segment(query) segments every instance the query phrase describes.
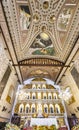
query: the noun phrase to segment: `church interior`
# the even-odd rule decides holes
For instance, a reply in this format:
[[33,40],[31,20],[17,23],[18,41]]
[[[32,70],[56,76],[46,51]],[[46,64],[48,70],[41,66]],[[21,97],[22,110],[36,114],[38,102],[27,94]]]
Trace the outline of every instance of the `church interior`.
[[0,0],[0,130],[79,130],[79,0]]

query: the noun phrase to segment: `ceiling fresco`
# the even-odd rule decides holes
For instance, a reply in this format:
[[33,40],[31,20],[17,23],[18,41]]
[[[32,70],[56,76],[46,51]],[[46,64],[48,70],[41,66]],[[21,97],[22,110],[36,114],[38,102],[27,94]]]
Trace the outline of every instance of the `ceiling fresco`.
[[[73,2],[75,2],[73,1],[73,2],[71,2],[71,4],[69,2],[65,4],[64,8],[61,11],[58,17],[58,20],[57,20],[57,29],[59,34],[60,41],[62,45],[63,46],[67,36],[67,33],[69,29],[71,27],[71,24],[76,9],[76,4],[74,4]],[[76,1],[76,2],[78,2]],[[72,4],[73,3],[73,4]]]
[[32,71],[31,73],[32,75],[37,74],[48,74],[48,73],[39,69],[35,71]]
[[[69,52],[71,48],[69,46],[69,38],[66,37],[69,36],[67,32],[71,31],[73,29],[74,31],[74,25],[71,29],[71,24],[74,24],[75,26],[75,22],[73,19],[75,14],[76,17],[78,16],[76,15],[77,11],[76,9],[78,6],[78,0],[73,1],[73,0],[50,0],[51,1],[45,0],[41,1],[41,0],[38,1],[38,0],[16,0],[16,4],[13,0],[11,7],[6,8],[9,5],[7,0],[5,1],[7,2],[3,2],[5,9],[6,17],[8,18],[9,25],[11,32],[12,36],[14,33],[15,37],[14,39],[13,37],[14,43],[15,49],[18,54],[18,60],[21,60],[27,58],[29,54],[32,55],[43,55],[53,56],[55,55],[57,59],[64,60],[65,62],[64,55],[67,57],[66,51],[68,47],[69,48],[68,50]],[[40,34],[41,34],[44,33],[49,34],[49,41],[48,40],[44,42],[45,38],[44,40],[40,39]],[[36,47],[34,47],[34,42],[38,42],[37,41],[38,38],[38,41],[42,40],[43,44],[40,42],[37,43],[40,43],[39,48],[36,43]],[[47,45],[44,43],[49,42],[53,41],[52,48],[51,46],[47,44]],[[7,14],[7,12],[9,9],[10,14]],[[18,24],[17,25],[15,24],[13,25],[14,22]],[[12,23],[9,21],[13,21],[13,23]],[[57,52],[57,55],[54,54]],[[12,25],[14,26],[16,27],[12,27]],[[76,34],[75,32],[74,36]],[[10,9],[12,8],[13,10]],[[77,20],[76,18],[74,19]],[[15,7],[15,11],[14,9]],[[17,28],[17,32],[16,30]],[[51,41],[50,39],[51,37]]]
[[50,66],[46,67],[48,66],[41,67],[43,66],[39,67],[41,66],[26,66],[28,67],[25,66],[21,67],[21,69],[23,80],[26,80],[28,78],[39,77],[52,79],[54,82],[56,78],[61,68],[62,67],[51,67],[53,66],[49,67]]
[[31,46],[30,47],[30,51],[29,49],[28,54],[29,52],[33,55],[52,55],[50,56],[55,55],[55,51],[51,40],[49,36],[45,33],[40,33],[35,39]]
[[58,30],[62,31],[66,31],[70,21],[72,14],[72,9],[70,8],[64,8],[60,14],[59,15],[57,23]]
[[22,31],[24,30],[28,30],[30,26],[31,20],[31,16],[30,12],[29,7],[28,5],[21,5],[19,6],[20,14],[20,27]]
[[49,73],[44,70],[38,69],[39,70],[35,70],[30,73],[31,74],[27,76],[30,77],[28,76],[32,77],[40,77],[41,74],[41,77],[50,77]]

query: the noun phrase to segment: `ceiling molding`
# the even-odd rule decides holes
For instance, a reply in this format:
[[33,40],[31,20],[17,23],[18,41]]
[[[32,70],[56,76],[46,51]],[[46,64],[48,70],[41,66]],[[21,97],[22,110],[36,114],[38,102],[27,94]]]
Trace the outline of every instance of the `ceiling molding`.
[[28,58],[30,59],[26,59],[18,62],[18,64],[13,64],[13,66],[31,66],[29,65],[34,66],[50,66],[54,67],[52,66],[57,67],[63,67],[61,66],[65,67],[69,67],[70,66],[66,66],[64,63],[54,59],[42,58],[37,59],[39,58]]
[[[1,2],[2,10],[3,10],[4,17],[6,22],[7,28],[8,29],[8,33],[9,33],[10,39],[12,44],[13,50],[14,50],[15,56],[16,57],[16,60],[18,64],[18,58],[17,55],[12,37],[12,36],[10,32],[10,29],[8,24],[7,18],[6,18],[5,11],[4,11],[4,8],[2,2]],[[20,72],[21,78],[23,82],[23,77],[22,77],[22,73],[21,73],[20,67],[18,67]],[[12,59],[12,57],[10,51],[9,51],[9,54],[10,54],[11,58]],[[6,43],[7,44],[7,42]],[[9,50],[9,48],[8,49]],[[3,33],[4,34],[4,33]],[[3,36],[4,36],[4,35]],[[8,46],[7,47],[8,47]]]

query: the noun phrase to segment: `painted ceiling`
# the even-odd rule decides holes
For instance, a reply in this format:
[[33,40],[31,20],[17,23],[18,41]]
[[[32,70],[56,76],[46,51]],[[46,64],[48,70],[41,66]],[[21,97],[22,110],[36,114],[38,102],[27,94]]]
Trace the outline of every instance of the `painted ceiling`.
[[[62,63],[66,63],[66,61],[72,49],[75,44],[75,39],[77,38],[79,30],[79,1],[77,0],[8,0],[3,0],[2,4],[6,20],[7,20],[8,25],[11,36],[13,42],[13,46],[16,54],[17,60],[17,62],[19,62],[26,59],[35,58],[39,60],[42,58],[53,59],[58,61]],[[36,66],[36,64],[32,66],[33,65],[21,66],[19,67],[20,69],[23,80],[24,80],[28,77],[35,75],[36,76],[41,75],[46,77],[48,74],[48,77],[55,81],[56,81],[61,69],[64,67],[62,66],[48,66],[48,63],[46,59],[43,63],[47,63],[44,65],[41,61],[41,67],[40,65]],[[4,23],[0,22],[3,29],[4,31]],[[40,72],[40,74],[38,73],[36,72]]]

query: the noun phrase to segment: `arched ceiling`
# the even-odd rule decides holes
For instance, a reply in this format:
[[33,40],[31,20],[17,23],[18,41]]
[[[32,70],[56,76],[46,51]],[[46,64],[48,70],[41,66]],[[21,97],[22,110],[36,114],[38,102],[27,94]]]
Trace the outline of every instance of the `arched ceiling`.
[[[37,71],[42,71],[41,75],[45,77],[44,72],[48,72],[48,77],[56,81],[63,68],[69,66],[66,63],[72,51],[76,44],[78,38],[79,32],[79,1],[77,0],[8,0],[3,0],[1,6],[2,4],[2,9],[4,13],[4,18],[6,19],[5,23],[6,22],[12,43],[13,48],[16,56],[17,62],[14,62],[14,66],[19,66],[19,67],[23,81],[24,80],[28,77],[32,76],[32,71],[36,72],[35,76],[37,75]],[[4,29],[4,25],[2,21],[1,24],[4,33],[5,35]],[[28,64],[28,63],[31,58],[30,64]],[[24,60],[23,64],[21,61],[23,61]],[[52,63],[55,62],[55,64]],[[9,48],[10,50],[10,45]],[[44,64],[43,62],[44,59]]]

